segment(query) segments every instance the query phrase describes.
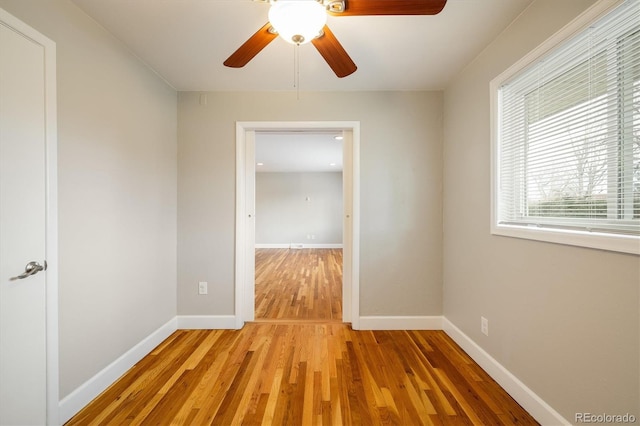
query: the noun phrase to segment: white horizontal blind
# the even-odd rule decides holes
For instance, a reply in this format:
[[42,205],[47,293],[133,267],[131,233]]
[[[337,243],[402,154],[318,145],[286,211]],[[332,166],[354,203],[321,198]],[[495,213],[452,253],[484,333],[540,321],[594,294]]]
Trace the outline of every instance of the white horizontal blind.
[[640,235],[640,1],[628,0],[583,31],[537,60],[499,86],[498,151],[498,223]]

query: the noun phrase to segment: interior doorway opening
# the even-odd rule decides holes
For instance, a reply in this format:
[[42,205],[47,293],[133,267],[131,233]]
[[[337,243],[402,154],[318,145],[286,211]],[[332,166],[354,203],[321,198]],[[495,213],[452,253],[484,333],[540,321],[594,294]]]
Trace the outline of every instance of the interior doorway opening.
[[323,133],[332,132],[343,137],[342,144],[342,157],[343,161],[342,182],[343,191],[342,228],[342,321],[351,323],[353,328],[358,329],[359,303],[359,122],[237,122],[237,142],[236,209],[236,327],[241,328],[245,322],[255,320],[256,265],[255,260],[256,232],[256,134],[269,133]]
[[309,321],[342,322],[343,213],[343,130],[321,130],[309,131],[257,131],[255,138],[255,257],[255,321]]

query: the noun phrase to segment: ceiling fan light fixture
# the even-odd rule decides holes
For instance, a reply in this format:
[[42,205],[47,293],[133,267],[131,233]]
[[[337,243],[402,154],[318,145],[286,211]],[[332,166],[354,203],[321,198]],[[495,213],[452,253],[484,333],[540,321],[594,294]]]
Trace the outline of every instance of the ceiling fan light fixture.
[[321,34],[327,20],[326,8],[316,0],[274,0],[269,11],[269,21],[277,33],[286,41],[293,44],[306,44]]

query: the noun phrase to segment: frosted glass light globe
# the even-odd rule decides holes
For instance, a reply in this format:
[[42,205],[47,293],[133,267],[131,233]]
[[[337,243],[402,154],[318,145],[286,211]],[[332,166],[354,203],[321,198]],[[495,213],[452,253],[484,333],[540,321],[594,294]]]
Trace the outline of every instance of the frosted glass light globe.
[[294,44],[306,44],[319,35],[327,20],[326,8],[315,0],[276,0],[272,4],[268,14],[270,23],[282,38],[288,42]]

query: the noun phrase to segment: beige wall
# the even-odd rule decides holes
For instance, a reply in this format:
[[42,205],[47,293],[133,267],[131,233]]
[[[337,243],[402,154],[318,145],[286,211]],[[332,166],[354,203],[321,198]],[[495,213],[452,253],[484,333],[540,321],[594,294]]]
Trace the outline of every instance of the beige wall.
[[[591,5],[591,0],[547,0],[535,2],[445,89],[444,108],[444,315],[567,419],[573,422],[575,412],[623,414],[628,412],[640,417],[639,398],[639,304],[640,262],[637,256],[489,235],[490,183],[489,82],[495,77]],[[480,333],[480,315],[489,318],[490,332],[488,337]]]
[[67,0],[28,1],[22,0],[0,0],[1,7],[57,42],[59,184],[60,330],[60,396],[64,397],[176,315],[176,182],[177,128],[176,93],[104,30]]
[[[178,171],[178,313],[184,315],[232,315],[234,311],[235,147],[235,121],[299,121],[334,120],[361,121],[361,151],[360,310],[362,315],[440,315],[442,311],[441,248],[442,240],[441,191],[442,161],[442,94],[434,92],[302,92],[298,101],[295,92],[263,93],[207,93],[207,106],[199,105],[200,93],[179,93],[178,112],[179,154]],[[197,296],[197,281],[209,281],[209,296]]]
[[[255,228],[256,244],[342,244],[343,210],[343,185],[341,172],[265,172],[256,174],[255,191],[255,209],[256,213]],[[315,237],[310,240],[308,236]]]

